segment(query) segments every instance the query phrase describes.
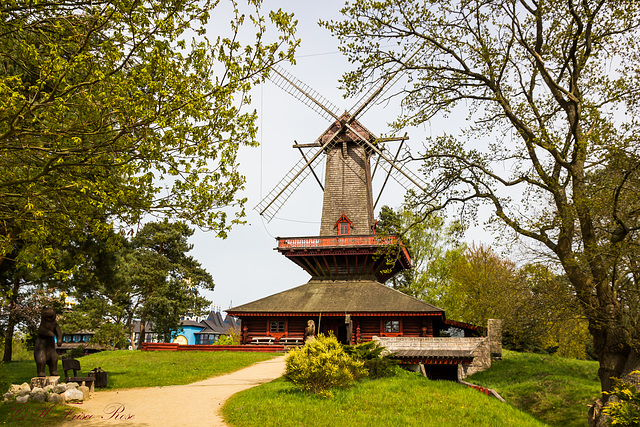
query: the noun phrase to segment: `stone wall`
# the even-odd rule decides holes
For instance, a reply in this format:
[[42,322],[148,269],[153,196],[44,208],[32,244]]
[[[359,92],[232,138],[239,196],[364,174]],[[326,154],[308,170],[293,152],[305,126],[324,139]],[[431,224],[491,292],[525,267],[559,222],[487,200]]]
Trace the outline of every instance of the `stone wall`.
[[[491,363],[490,340],[487,338],[480,338],[480,341],[473,351],[474,358],[472,364],[462,364],[458,365],[458,378],[463,379],[475,373],[487,370],[491,367]],[[467,339],[475,339],[473,338],[459,338],[464,340]]]
[[488,337],[458,337],[454,338],[444,337],[374,337],[374,340],[386,348],[389,353],[399,350],[426,350],[424,351],[434,350],[469,351],[473,357],[473,362],[470,364],[462,364],[458,365],[458,379],[463,379],[475,373],[489,369],[491,366],[491,357],[489,341]]

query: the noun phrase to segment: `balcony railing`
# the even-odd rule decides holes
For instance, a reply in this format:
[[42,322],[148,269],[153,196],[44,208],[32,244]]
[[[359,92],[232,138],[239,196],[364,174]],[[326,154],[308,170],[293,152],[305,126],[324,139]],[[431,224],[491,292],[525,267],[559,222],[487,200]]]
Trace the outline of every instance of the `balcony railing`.
[[278,242],[278,248],[293,248],[295,249],[302,248],[334,247],[347,246],[353,247],[356,246],[386,246],[402,244],[396,236],[353,236],[311,237],[283,238],[277,238]]
[[406,248],[397,236],[383,236],[371,235],[369,236],[347,236],[315,237],[277,238],[278,244],[278,249],[300,249],[348,247],[369,246],[388,246],[399,245],[409,263],[411,258]]

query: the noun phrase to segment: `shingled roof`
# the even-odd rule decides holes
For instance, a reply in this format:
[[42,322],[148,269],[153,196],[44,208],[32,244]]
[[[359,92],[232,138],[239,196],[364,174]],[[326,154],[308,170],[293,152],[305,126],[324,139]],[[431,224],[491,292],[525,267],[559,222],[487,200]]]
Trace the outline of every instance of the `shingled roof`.
[[313,279],[306,284],[236,307],[226,310],[229,314],[236,315],[259,313],[350,313],[362,312],[377,313],[383,312],[404,313],[432,313],[436,315],[444,315],[444,310],[388,287],[376,281],[370,280],[359,280],[337,281]]

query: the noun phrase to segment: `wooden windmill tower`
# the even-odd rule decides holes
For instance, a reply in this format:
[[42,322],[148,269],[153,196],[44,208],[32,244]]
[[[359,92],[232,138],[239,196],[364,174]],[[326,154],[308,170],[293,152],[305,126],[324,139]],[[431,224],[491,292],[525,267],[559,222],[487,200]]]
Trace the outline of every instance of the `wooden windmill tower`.
[[[396,159],[407,137],[379,139],[357,120],[383,93],[395,77],[394,73],[378,87],[374,88],[361,99],[351,111],[338,115],[336,107],[303,83],[276,67],[272,81],[330,121],[329,127],[312,144],[297,144],[293,146],[302,152],[302,158],[255,209],[270,220],[299,185],[311,172],[324,192],[320,232],[316,238],[279,238],[278,250],[298,264],[315,278],[330,279],[358,279],[366,277],[384,281],[404,268],[409,268],[410,260],[407,250],[403,248],[392,267],[389,260],[378,255],[382,246],[402,245],[392,236],[381,238],[375,235],[374,198],[372,183],[373,176],[378,169],[386,172],[382,191],[389,177],[396,179],[403,187],[423,190],[423,184],[420,178],[396,163]],[[312,167],[322,159],[326,159],[324,186]],[[394,157],[384,149],[384,142],[401,141],[397,152]]]
[[[334,333],[344,344],[371,340],[373,336],[435,336],[444,326],[444,310],[385,286],[384,282],[403,269],[410,268],[410,256],[401,241],[394,236],[376,235],[373,210],[379,196],[374,198],[372,179],[376,171],[385,171],[384,185],[391,176],[406,188],[423,188],[421,179],[395,162],[398,154],[393,155],[385,150],[384,143],[390,140],[400,141],[399,152],[406,137],[379,139],[357,120],[385,90],[395,77],[394,73],[380,86],[367,93],[352,111],[339,114],[337,108],[307,86],[278,68],[272,80],[279,86],[329,120],[329,126],[313,143],[293,145],[302,152],[302,158],[255,209],[270,221],[303,180],[312,173],[324,192],[320,235],[309,237],[278,238],[277,250],[310,274],[312,278],[306,284],[227,310],[230,315],[240,318],[242,322],[242,338],[244,343],[268,341],[286,343],[303,339],[308,321],[315,322],[317,332]],[[326,158],[324,184],[312,169]],[[384,256],[384,251],[393,256]]]
[[[446,319],[444,310],[385,286],[384,282],[403,269],[410,268],[410,255],[397,236],[380,236],[375,233],[374,207],[379,197],[373,198],[372,178],[378,169],[386,172],[382,189],[391,176],[406,188],[424,189],[420,178],[396,163],[398,153],[393,156],[384,149],[384,141],[399,140],[401,145],[407,137],[380,140],[356,119],[379,97],[394,78],[395,74],[365,96],[356,109],[339,115],[336,108],[305,85],[281,70],[274,70],[276,77],[272,78],[278,85],[328,119],[331,123],[314,143],[293,145],[301,150],[302,158],[256,208],[267,220],[271,219],[308,174],[313,174],[324,191],[321,225],[319,235],[311,237],[278,238],[277,250],[309,273],[312,277],[306,284],[227,310],[230,315],[240,318],[242,325],[241,337],[244,344],[301,344],[311,330],[316,333],[333,333],[341,343],[354,344],[380,337],[399,338],[423,338],[438,337],[442,330],[455,326],[471,333],[477,333],[477,327]],[[427,346],[394,353],[399,363],[424,365],[431,378],[457,379],[460,365],[469,365],[475,356],[467,349],[432,347]],[[312,168],[326,158],[324,186]]]

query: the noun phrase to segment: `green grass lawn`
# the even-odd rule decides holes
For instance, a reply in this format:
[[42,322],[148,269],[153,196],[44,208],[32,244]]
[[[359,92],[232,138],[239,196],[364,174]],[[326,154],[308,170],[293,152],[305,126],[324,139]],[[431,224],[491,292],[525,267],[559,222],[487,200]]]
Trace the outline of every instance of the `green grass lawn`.
[[472,426],[476,427],[491,426],[544,426],[545,424],[517,409],[460,384],[444,381],[430,381],[418,374],[408,372],[395,377],[375,380],[365,380],[349,389],[334,391],[335,397],[326,399],[301,392],[290,383],[282,379],[244,391],[233,396],[222,409],[225,421],[235,427],[266,426],[332,426],[348,427],[357,426],[424,426],[453,427]]
[[[108,373],[108,389],[161,386],[186,384],[214,376],[232,372],[257,362],[270,359],[278,355],[277,353],[239,352],[149,352],[122,350],[97,353],[78,358],[81,364],[83,374],[87,374],[91,369],[100,367]],[[6,369],[10,383],[20,384],[29,381],[36,373],[34,360],[11,362],[5,364]],[[59,360],[58,367],[58,373],[63,378],[62,364]]]
[[[554,426],[586,426],[587,407],[599,394],[598,363],[539,355],[504,351],[504,360],[493,363],[491,370],[472,376],[469,381],[498,391],[510,404],[505,404],[458,384],[441,381],[431,381],[409,373],[389,379],[363,381],[349,390],[337,390],[333,399],[324,399],[302,393],[282,379],[243,392],[233,397],[224,408],[224,415],[232,426],[350,426],[423,425],[443,427],[450,426],[545,426],[534,417]],[[270,353],[212,352],[145,352],[124,350],[98,353],[80,358],[83,374],[96,367],[101,367],[108,372],[109,389],[185,384],[236,370],[255,362],[275,357]],[[69,407],[61,405],[53,409],[48,418],[36,418],[51,405],[30,404],[25,408],[3,404],[0,408],[0,425],[50,425],[54,414],[58,421],[68,413]],[[12,383],[28,382],[35,374],[35,363],[31,360],[7,363],[3,372]],[[29,414],[22,422],[17,419]]]
[[187,384],[214,376],[229,373],[251,365],[281,355],[277,353],[243,352],[150,352],[121,350],[119,351],[101,352],[79,358],[84,373],[99,366],[108,373],[108,389],[115,389],[175,385]]
[[490,370],[473,375],[467,381],[497,390],[509,403],[535,416],[553,426],[571,427],[586,426],[588,407],[600,394],[600,383],[597,376],[598,362],[587,361],[526,353],[520,353],[505,351],[502,361],[494,362]]

